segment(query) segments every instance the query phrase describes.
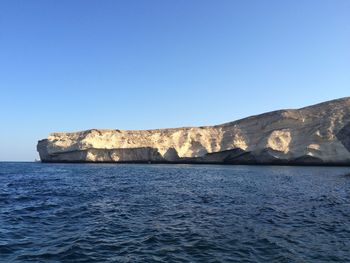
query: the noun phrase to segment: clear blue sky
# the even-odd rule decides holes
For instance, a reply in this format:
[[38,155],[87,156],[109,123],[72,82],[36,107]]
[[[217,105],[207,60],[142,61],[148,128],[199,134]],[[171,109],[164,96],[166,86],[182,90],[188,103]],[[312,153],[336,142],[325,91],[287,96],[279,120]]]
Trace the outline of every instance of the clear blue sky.
[[96,128],[143,129],[218,124],[254,114],[282,108],[295,108],[327,100],[350,95],[350,0],[287,0],[283,1],[255,0],[146,0],[81,1],[71,0],[0,0],[0,160],[34,160],[36,156],[36,141],[55,131],[72,131]]

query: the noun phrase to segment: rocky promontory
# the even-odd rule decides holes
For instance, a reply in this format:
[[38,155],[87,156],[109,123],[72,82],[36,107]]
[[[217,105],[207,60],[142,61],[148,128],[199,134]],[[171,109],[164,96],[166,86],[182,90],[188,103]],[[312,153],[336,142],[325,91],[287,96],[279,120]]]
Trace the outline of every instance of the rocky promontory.
[[77,132],[63,132],[51,133],[48,138],[39,141],[37,147],[42,162],[140,162],[163,163],[209,163],[232,164],[280,164],[311,165],[350,165],[350,96],[299,109],[280,110],[262,114],[215,126],[175,128],[169,129],[141,130],[95,129]]

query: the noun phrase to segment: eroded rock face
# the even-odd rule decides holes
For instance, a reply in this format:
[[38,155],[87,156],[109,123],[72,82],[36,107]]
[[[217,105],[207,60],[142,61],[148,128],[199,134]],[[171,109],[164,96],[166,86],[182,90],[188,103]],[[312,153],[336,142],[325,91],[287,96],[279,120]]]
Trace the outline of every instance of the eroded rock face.
[[217,163],[240,164],[308,164],[350,165],[350,97],[348,97],[294,110],[280,110],[250,117],[236,121],[215,126],[181,128],[150,130],[106,130],[94,129],[85,131],[68,133],[51,133],[48,138],[38,142],[37,149],[43,162],[163,162],[186,163]]

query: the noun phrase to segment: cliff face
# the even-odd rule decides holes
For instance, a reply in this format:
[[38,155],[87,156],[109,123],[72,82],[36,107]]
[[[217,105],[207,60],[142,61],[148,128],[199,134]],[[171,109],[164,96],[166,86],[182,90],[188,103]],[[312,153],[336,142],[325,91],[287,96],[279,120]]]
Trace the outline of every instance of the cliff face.
[[106,130],[94,129],[85,131],[68,133],[51,133],[48,138],[38,142],[37,149],[43,162],[158,162],[256,164],[332,164],[350,165],[350,97],[348,97],[294,110],[280,110],[250,117],[236,121],[214,126],[135,131],[131,130]]

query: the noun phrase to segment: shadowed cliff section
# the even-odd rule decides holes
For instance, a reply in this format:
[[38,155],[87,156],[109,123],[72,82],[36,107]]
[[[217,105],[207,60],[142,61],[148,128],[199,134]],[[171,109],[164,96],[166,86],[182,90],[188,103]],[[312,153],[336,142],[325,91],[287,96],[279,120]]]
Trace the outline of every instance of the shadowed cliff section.
[[337,135],[338,140],[342,141],[341,142],[348,151],[350,152],[350,123],[349,123],[343,127],[337,134],[336,137]]
[[42,162],[141,162],[164,163],[209,163],[232,164],[265,164],[288,165],[350,165],[350,97],[317,104],[299,109],[283,110],[275,111],[249,117],[236,121],[214,126],[176,128],[166,129],[144,130],[93,129],[79,132],[61,133],[51,133],[47,139],[39,140],[37,148]]

